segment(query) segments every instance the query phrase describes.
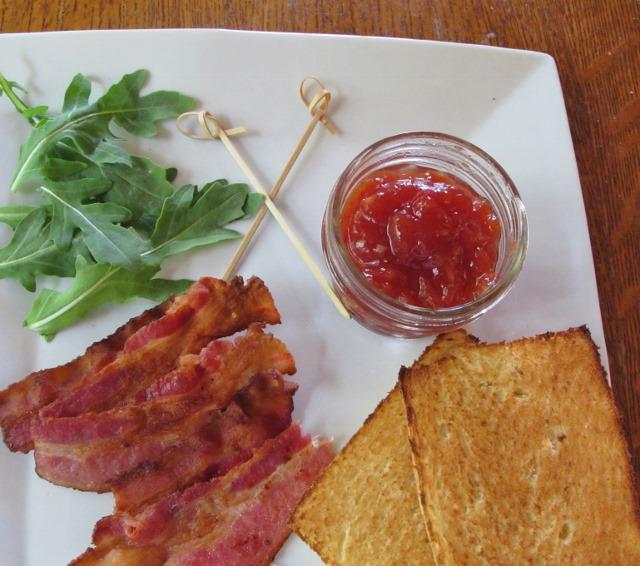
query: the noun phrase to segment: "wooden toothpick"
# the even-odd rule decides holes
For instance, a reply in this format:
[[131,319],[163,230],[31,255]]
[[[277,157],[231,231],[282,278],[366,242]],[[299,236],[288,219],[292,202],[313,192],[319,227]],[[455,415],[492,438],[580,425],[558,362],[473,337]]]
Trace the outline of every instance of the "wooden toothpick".
[[[234,145],[229,136],[244,133],[244,128],[224,129],[214,115],[206,111],[185,113],[178,118],[178,129],[184,134],[195,139],[220,139],[256,191],[264,195],[264,204],[257,214],[235,253],[224,274],[225,281],[232,276],[265,215],[267,210],[269,210],[325,292],[342,315],[350,319],[350,315],[327,281],[322,273],[273,201],[318,123],[322,123],[332,134],[336,132],[335,126],[326,115],[331,97],[330,93],[316,77],[307,77],[301,82],[299,92],[302,100],[308,108],[311,118],[309,123],[272,189],[269,194]],[[202,131],[201,135],[193,135],[181,128],[181,120],[190,115],[197,115]],[[309,102],[306,97],[305,86],[306,81],[313,81],[321,89]]]

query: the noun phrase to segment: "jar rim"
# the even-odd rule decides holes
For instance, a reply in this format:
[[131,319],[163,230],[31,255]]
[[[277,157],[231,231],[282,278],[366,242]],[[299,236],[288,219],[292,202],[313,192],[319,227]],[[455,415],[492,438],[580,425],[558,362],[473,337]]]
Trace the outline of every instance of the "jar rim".
[[[470,142],[452,135],[439,132],[413,131],[398,134],[381,139],[362,150],[347,166],[335,183],[327,208],[331,218],[327,219],[343,263],[358,285],[361,293],[370,294],[388,310],[394,310],[417,317],[444,321],[478,311],[476,317],[501,300],[513,285],[521,269],[525,259],[528,245],[528,230],[526,212],[519,192],[515,184],[501,165],[488,153]],[[348,251],[340,233],[339,224],[336,220],[340,217],[342,202],[336,197],[339,190],[347,188],[349,179],[359,166],[368,158],[387,146],[391,146],[398,142],[409,142],[413,140],[420,142],[443,142],[460,147],[477,157],[497,173],[508,192],[509,200],[516,218],[519,229],[515,239],[516,244],[506,268],[505,274],[493,283],[476,298],[471,301],[456,306],[434,308],[408,304],[388,295],[373,285],[357,268]],[[384,167],[384,163],[374,170]],[[332,276],[336,276],[332,268]]]

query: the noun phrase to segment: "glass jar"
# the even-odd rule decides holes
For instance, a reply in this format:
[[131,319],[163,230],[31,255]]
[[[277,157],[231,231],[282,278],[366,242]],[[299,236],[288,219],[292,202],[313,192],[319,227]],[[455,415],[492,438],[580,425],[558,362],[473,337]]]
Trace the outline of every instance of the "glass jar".
[[[449,331],[471,322],[499,302],[509,291],[522,268],[528,243],[527,221],[524,206],[515,185],[500,165],[489,155],[469,142],[446,134],[426,132],[412,132],[386,138],[368,147],[351,162],[338,179],[331,193],[324,215],[322,230],[322,242],[324,255],[333,279],[333,287],[353,317],[363,325],[378,333],[400,337],[415,338]],[[494,282],[473,301],[458,306],[443,308],[428,308],[407,304],[387,295],[373,286],[355,265],[343,241],[340,229],[341,212],[350,194],[361,180],[380,169],[404,165],[426,167],[449,174],[464,181],[479,195],[490,202],[500,223],[501,231]]]

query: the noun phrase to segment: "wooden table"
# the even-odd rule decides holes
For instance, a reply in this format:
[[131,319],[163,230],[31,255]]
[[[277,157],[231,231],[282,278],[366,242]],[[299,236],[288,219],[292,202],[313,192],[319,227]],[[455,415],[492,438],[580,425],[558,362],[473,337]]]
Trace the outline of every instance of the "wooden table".
[[29,3],[3,2],[0,11],[0,31],[7,32],[82,29],[173,27],[208,27],[393,36],[495,45],[548,52],[555,57],[560,71],[582,183],[591,236],[615,397],[629,437],[636,474],[640,476],[640,259],[640,45],[640,2],[636,0],[540,0],[533,2],[522,0],[409,0],[309,1],[259,1],[143,0],[83,2],[76,0],[33,0]]

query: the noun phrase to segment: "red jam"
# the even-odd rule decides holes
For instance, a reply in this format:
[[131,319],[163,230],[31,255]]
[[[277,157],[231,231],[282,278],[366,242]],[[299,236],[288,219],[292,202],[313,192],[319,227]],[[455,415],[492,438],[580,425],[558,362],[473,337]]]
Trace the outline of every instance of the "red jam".
[[491,204],[460,179],[432,169],[405,165],[379,170],[364,178],[349,195],[341,214],[341,235],[357,267],[374,286],[388,295],[408,304],[431,308],[451,307],[467,303],[475,299],[494,282],[500,235],[500,225]]

